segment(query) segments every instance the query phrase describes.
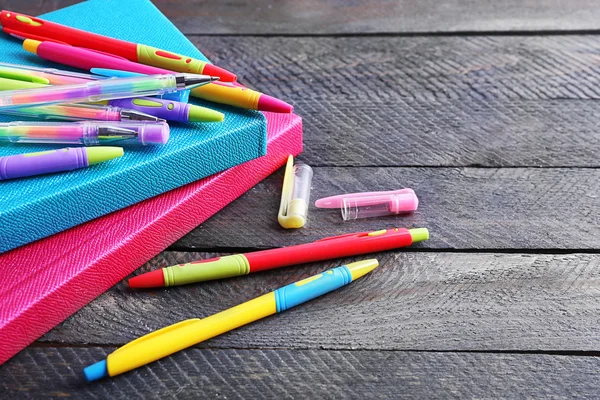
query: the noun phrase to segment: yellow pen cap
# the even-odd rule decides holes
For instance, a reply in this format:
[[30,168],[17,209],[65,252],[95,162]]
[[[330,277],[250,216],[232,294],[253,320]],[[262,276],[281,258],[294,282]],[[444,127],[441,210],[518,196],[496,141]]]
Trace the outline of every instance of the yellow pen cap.
[[303,227],[307,220],[308,206],[310,198],[310,194],[313,172],[311,167],[303,163],[298,163],[294,165],[292,154],[288,158],[284,175],[284,179],[280,206],[278,216],[278,220],[281,226],[287,229]]

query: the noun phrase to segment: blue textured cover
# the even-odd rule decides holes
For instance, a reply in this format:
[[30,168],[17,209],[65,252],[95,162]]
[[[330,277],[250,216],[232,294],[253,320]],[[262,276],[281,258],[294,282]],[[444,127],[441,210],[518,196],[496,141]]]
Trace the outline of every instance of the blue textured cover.
[[[209,106],[226,114],[224,123],[211,124],[171,124],[171,139],[165,147],[127,147],[122,158],[75,171],[16,180],[0,182],[0,252],[4,251],[47,236],[239,164],[266,154],[266,120],[260,112],[239,110],[193,100],[197,104]],[[48,20],[134,42],[146,44],[199,58],[206,59],[151,2],[146,0],[92,0],[41,16]],[[62,66],[44,61],[24,51],[19,40],[0,33],[1,61],[67,69]],[[38,151],[66,146],[2,144],[0,148],[0,156]],[[15,119],[0,116],[0,121],[10,121]]]

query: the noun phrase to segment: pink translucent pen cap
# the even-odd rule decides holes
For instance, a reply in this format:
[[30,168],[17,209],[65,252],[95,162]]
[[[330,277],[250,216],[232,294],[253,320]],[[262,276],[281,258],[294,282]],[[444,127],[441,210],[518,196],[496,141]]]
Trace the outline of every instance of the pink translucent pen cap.
[[368,192],[350,193],[323,198],[319,199],[314,203],[317,208],[340,208],[342,205],[342,200],[345,198],[362,197],[377,196],[395,194],[414,194],[413,190],[409,188],[405,188],[397,190],[389,191]]
[[399,214],[412,212],[416,210],[418,206],[418,197],[413,193],[403,193],[363,196],[345,197],[342,199],[341,210],[343,220],[350,220]]

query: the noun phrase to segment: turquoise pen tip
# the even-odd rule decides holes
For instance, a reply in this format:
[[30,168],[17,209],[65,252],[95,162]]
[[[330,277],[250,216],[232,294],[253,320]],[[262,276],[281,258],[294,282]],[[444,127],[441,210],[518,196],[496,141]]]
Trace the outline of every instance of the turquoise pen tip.
[[107,365],[106,360],[102,360],[85,368],[83,372],[87,381],[89,382],[101,379],[108,376]]

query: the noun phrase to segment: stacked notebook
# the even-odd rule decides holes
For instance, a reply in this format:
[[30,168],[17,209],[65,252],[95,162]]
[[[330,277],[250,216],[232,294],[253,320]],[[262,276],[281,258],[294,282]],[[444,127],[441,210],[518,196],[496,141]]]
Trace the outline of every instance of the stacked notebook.
[[[113,285],[284,164],[288,154],[298,154],[302,147],[301,119],[294,115],[261,113],[211,105],[227,115],[224,124],[173,125],[171,142],[163,150],[140,149],[132,154],[118,171],[105,172],[101,164],[90,170],[0,183],[0,253],[0,287],[0,364]],[[177,52],[202,57],[192,44],[147,0],[128,1],[128,7],[117,7],[117,1],[93,0],[42,16],[47,19],[103,34],[145,43]],[[23,55],[19,42],[1,36],[0,47],[8,62],[53,66]],[[21,147],[2,146],[0,156],[24,151]],[[43,148],[30,146],[31,151]]]

